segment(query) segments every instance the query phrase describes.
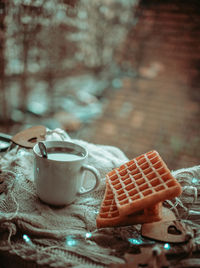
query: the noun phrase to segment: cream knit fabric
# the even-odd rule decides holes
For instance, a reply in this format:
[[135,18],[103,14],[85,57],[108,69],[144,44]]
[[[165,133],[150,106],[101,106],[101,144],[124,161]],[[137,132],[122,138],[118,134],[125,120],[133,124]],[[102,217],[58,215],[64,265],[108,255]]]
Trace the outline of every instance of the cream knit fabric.
[[[140,225],[120,228],[107,228],[100,230],[96,230],[96,218],[103,196],[105,189],[105,174],[109,171],[129,160],[120,149],[110,146],[95,145],[79,140],[72,140],[87,148],[89,153],[88,164],[92,165],[98,169],[101,175],[102,180],[99,188],[95,191],[79,198],[75,202],[69,206],[58,208],[52,207],[43,203],[38,199],[35,188],[33,174],[33,163],[34,157],[32,151],[19,148],[15,148],[5,154],[0,160],[0,176],[3,176],[7,185],[7,191],[0,195],[0,249],[8,251],[12,254],[16,254],[27,260],[34,260],[36,263],[48,265],[52,267],[103,267],[107,266],[111,263],[124,263],[122,257],[125,251],[131,248],[127,238],[134,237],[140,237],[139,229]],[[199,209],[194,206],[198,201],[198,193],[200,185],[200,166],[173,172],[175,176],[183,186],[183,192],[181,199],[177,199],[167,203],[177,214],[177,216],[189,222],[196,230],[199,224]],[[62,130],[58,129],[53,131],[47,131],[46,140],[70,140],[69,136]],[[198,249],[200,235],[198,230],[194,242]],[[85,178],[87,185],[93,177],[88,173],[86,173]],[[183,250],[189,251],[187,245]],[[195,218],[195,212],[198,217]]]

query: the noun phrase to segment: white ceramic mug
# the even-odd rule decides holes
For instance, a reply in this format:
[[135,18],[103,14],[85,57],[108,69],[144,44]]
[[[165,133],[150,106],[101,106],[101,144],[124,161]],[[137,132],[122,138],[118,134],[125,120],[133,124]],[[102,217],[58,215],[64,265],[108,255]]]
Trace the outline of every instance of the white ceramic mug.
[[[47,150],[47,158],[42,157],[38,144],[35,145],[33,149],[35,157],[34,164],[34,175],[37,193],[40,199],[46,203],[53,205],[67,205],[73,202],[76,198],[76,197],[90,192],[97,188],[99,184],[100,180],[100,175],[97,169],[89,165],[86,165],[85,162],[88,156],[88,151],[83,147],[75,143],[66,141],[45,141],[44,144]],[[83,175],[86,170],[91,172],[94,174],[95,182],[94,186],[88,189],[84,189],[82,186],[83,184]],[[59,151],[58,155],[54,154]]]

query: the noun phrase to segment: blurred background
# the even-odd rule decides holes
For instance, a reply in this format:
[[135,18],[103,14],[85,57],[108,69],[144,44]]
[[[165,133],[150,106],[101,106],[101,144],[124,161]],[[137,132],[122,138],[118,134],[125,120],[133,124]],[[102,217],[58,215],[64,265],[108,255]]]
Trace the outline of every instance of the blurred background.
[[119,147],[130,159],[155,148],[167,163],[170,169],[178,169],[199,164],[200,154],[200,4],[198,0],[140,0],[100,0],[96,1],[86,0],[0,0],[0,132],[12,135],[23,129],[36,125],[43,125],[51,129],[59,127],[67,131],[72,138],[81,139],[97,144],[111,145]]

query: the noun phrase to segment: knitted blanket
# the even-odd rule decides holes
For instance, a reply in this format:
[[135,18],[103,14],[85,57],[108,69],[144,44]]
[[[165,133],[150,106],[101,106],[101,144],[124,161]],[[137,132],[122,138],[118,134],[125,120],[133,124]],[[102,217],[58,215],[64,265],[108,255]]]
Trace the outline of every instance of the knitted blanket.
[[[101,175],[101,181],[100,186],[96,191],[80,197],[71,205],[63,207],[53,207],[43,203],[38,199],[34,183],[33,172],[33,163],[34,157],[32,151],[17,147],[6,153],[0,160],[0,177],[4,178],[7,188],[5,192],[0,195],[0,250],[4,250],[21,257],[26,260],[32,260],[39,264],[48,265],[51,267],[105,267],[112,263],[124,263],[123,255],[133,247],[130,243],[130,237],[138,238],[139,237],[144,244],[149,242],[140,236],[140,225],[114,228],[106,228],[99,230],[96,229],[96,218],[105,190],[105,174],[114,168],[119,166],[129,160],[122,151],[115,147],[110,146],[96,145],[79,140],[71,140],[87,148],[89,155],[87,160],[89,164],[97,168]],[[179,180],[183,187],[183,193],[181,198],[166,202],[166,205],[172,209],[178,217],[184,220],[196,230],[195,238],[193,240],[192,250],[198,250],[200,242],[199,219],[200,211],[196,204],[198,204],[198,192],[200,185],[200,166],[198,166],[173,172],[174,176]],[[47,131],[46,140],[70,140],[69,136],[61,130],[58,129],[53,131]],[[91,183],[92,174],[85,172],[85,181],[86,187]],[[184,251],[191,251],[191,247],[186,245]]]

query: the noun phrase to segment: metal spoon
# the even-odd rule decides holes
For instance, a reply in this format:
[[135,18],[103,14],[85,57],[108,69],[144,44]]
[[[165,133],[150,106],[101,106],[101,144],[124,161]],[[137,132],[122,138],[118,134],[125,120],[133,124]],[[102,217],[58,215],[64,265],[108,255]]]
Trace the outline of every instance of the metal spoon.
[[39,142],[38,144],[40,151],[40,152],[42,156],[42,157],[47,158],[48,158],[47,150],[45,144],[43,142]]

